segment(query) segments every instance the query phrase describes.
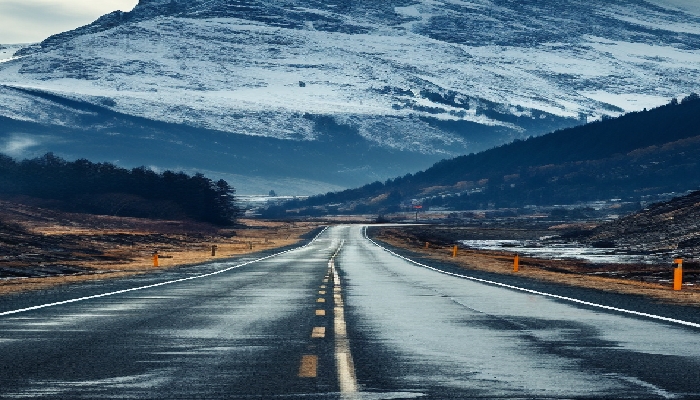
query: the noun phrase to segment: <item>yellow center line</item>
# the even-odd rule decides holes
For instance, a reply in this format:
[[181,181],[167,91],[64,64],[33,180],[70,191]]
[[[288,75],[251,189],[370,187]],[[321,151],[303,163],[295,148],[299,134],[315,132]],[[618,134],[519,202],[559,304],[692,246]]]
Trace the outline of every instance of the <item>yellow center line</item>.
[[[344,316],[344,305],[340,290],[341,284],[337,269],[334,262],[335,255],[329,262],[332,272],[334,284],[334,324],[335,352],[336,364],[341,395],[341,398],[354,398],[359,391],[359,387],[355,373],[354,362],[351,354],[346,322]],[[337,255],[342,247],[342,242],[340,247],[335,254]]]
[[301,378],[317,378],[318,362],[318,356],[314,355],[304,355],[302,357],[298,375]]
[[[336,339],[336,360],[338,364],[349,365],[352,369],[350,385],[347,381],[346,373],[339,373],[341,392],[345,393],[357,391],[357,385],[354,381],[354,369],[349,351],[349,346],[343,346],[343,352],[339,353],[338,341]],[[314,355],[303,355],[301,361],[298,374],[299,378],[317,378],[318,372],[318,356]],[[339,282],[332,259],[337,255],[340,250],[340,246],[329,262],[327,275],[323,279],[324,285],[320,285],[320,289],[326,289],[325,283],[328,283],[331,275],[335,275],[334,280],[338,286]],[[326,327],[313,327],[311,338],[325,338],[326,331]],[[326,309],[316,309],[314,313],[318,316],[326,316]],[[335,306],[337,309],[339,300],[342,308],[342,299],[337,298],[340,296],[336,294]],[[325,303],[325,298],[318,298],[316,303]],[[326,290],[320,290],[319,295],[326,295]],[[344,320],[342,332],[344,337],[346,335],[344,328]],[[334,291],[336,293],[340,290],[336,287]],[[333,321],[337,328],[338,321]]]
[[312,333],[311,337],[314,338],[325,338],[326,327],[314,327]]

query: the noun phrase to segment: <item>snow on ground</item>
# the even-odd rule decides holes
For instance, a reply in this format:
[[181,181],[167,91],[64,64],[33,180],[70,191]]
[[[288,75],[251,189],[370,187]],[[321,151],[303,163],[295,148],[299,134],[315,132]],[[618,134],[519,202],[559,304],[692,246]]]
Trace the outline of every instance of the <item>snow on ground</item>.
[[612,104],[627,110],[637,110],[650,109],[664,103],[668,103],[668,99],[663,97],[651,95],[643,95],[631,93],[622,94],[618,94],[601,91],[593,91],[589,92],[583,91],[580,94],[586,97],[602,103]]
[[700,16],[700,1],[696,0],[645,0],[646,2],[654,4],[659,6],[673,9],[677,9],[692,13]]
[[0,63],[6,62],[15,59],[14,54],[16,52],[22,48],[28,46],[25,44],[0,44]]
[[594,263],[629,264],[639,263],[640,264],[652,264],[662,262],[659,257],[647,255],[637,255],[629,254],[611,249],[594,248],[574,243],[551,244],[543,245],[536,241],[504,240],[462,240],[461,243],[469,248],[484,250],[501,251],[507,251],[531,257],[536,257],[548,259],[569,260],[582,260]]

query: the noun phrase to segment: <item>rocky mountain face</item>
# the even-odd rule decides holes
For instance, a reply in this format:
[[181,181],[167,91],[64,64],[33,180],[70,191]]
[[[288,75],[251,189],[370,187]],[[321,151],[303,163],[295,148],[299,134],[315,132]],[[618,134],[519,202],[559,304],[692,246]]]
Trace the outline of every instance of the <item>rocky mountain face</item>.
[[275,189],[279,192],[312,193],[351,186],[422,169],[441,159],[483,150],[514,139],[534,136],[596,118],[661,105],[673,97],[695,91],[700,72],[700,15],[691,9],[676,8],[678,0],[586,0],[529,0],[516,2],[505,0],[375,0],[143,0],[130,12],[113,12],[84,27],[50,37],[40,44],[22,49],[0,63],[0,150],[19,157],[50,150],[67,157],[89,157],[123,164],[198,170],[231,179],[242,193]]

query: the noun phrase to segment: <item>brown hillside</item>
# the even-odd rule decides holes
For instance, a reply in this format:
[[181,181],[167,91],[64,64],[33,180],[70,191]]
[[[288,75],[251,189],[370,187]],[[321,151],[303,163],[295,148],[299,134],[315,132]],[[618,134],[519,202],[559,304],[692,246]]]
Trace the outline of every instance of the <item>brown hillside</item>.
[[586,239],[591,242],[600,241],[614,242],[617,247],[646,251],[676,251],[678,255],[690,258],[700,258],[700,190],[667,202],[655,204],[642,211],[614,221],[599,226],[590,232]]

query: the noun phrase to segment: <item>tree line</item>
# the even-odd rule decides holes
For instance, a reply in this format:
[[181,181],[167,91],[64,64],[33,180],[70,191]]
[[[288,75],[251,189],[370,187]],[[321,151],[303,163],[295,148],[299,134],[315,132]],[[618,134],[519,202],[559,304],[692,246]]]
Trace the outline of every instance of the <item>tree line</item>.
[[0,194],[7,196],[26,196],[50,201],[54,206],[65,211],[120,216],[162,219],[190,219],[225,226],[235,223],[239,210],[235,203],[235,189],[224,180],[215,182],[199,173],[191,176],[182,172],[167,171],[159,173],[145,167],[134,168],[130,170],[108,163],[95,163],[82,159],[70,162],[49,153],[41,157],[19,161],[5,155],[0,155]]

